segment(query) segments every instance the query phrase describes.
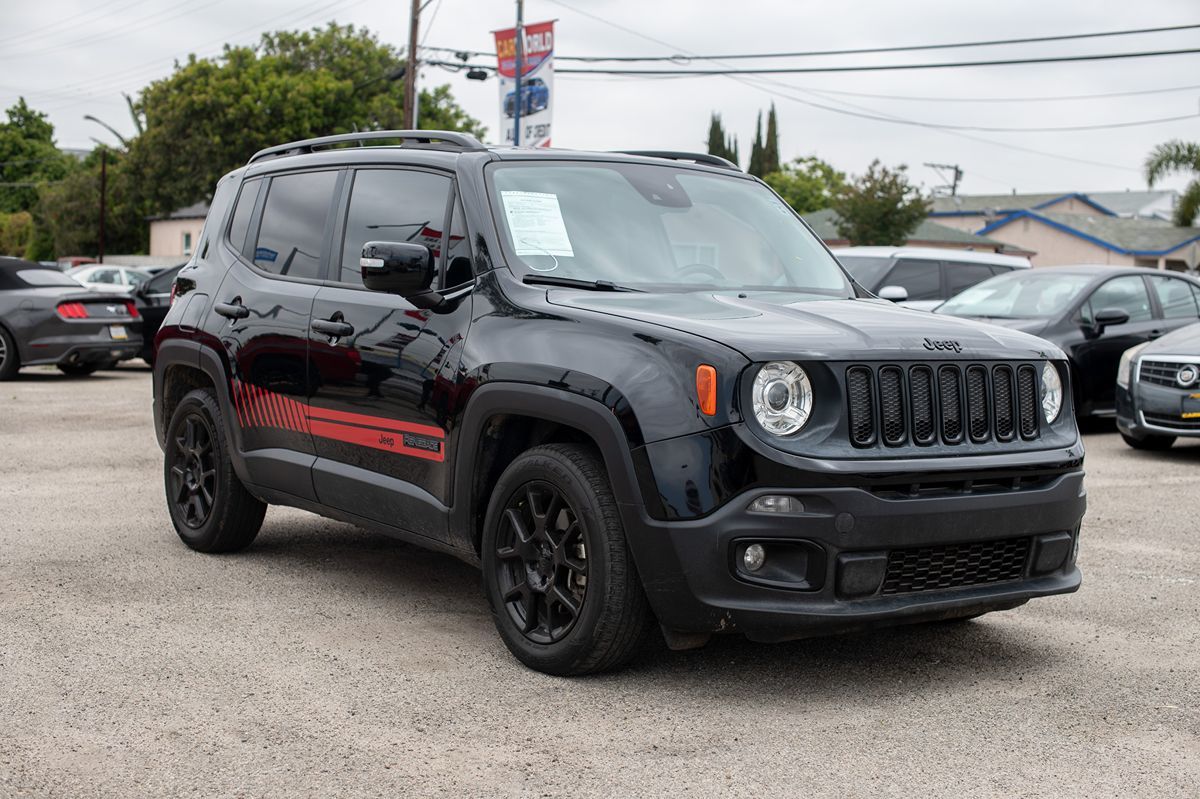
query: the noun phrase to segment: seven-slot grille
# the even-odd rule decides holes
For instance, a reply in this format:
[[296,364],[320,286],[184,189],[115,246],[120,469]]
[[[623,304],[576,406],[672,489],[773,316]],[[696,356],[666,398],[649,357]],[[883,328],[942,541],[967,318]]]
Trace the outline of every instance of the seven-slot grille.
[[888,554],[887,568],[882,590],[885,595],[928,591],[1017,580],[1023,577],[1030,547],[1030,538],[1016,538],[1004,540],[890,550]]
[[1009,365],[959,364],[874,365],[858,364],[849,367],[845,373],[850,441],[857,447],[918,445],[927,446],[940,441],[946,444],[1004,442],[1038,437],[1040,409],[1037,371],[1032,364]]
[[1140,381],[1160,385],[1179,388],[1176,381],[1177,373],[1184,364],[1147,360],[1143,360],[1140,364],[1138,377]]

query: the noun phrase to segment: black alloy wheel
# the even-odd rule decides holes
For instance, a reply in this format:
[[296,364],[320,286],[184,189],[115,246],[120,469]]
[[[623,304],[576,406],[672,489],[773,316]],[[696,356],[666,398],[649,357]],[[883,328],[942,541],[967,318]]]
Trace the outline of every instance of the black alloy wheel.
[[570,632],[578,617],[586,594],[588,566],[586,544],[578,515],[562,492],[547,481],[531,481],[511,496],[504,510],[496,540],[495,577],[507,612],[515,625],[531,641],[541,644],[552,644],[562,640]]
[[178,428],[172,452],[170,500],[174,503],[178,518],[192,529],[200,529],[209,518],[217,496],[217,475],[212,431],[208,421],[198,412],[189,413]]

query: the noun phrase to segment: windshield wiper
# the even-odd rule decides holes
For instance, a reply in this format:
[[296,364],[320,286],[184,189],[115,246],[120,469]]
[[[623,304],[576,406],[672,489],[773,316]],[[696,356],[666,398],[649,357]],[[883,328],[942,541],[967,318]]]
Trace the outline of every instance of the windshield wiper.
[[594,281],[554,276],[526,275],[521,282],[530,285],[547,285],[598,291],[623,292],[637,292],[642,293],[641,289],[626,287],[604,280],[598,280]]

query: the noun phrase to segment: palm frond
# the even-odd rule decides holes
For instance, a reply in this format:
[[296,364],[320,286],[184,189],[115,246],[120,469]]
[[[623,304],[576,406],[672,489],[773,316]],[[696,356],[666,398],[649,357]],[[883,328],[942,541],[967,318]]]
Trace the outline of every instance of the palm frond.
[[1190,182],[1181,195],[1174,212],[1174,224],[1181,226],[1191,226],[1196,220],[1197,215],[1200,214],[1200,178]]
[[1200,143],[1172,140],[1155,147],[1145,161],[1145,173],[1148,184],[1152,187],[1162,177],[1175,172],[1193,172],[1200,173]]

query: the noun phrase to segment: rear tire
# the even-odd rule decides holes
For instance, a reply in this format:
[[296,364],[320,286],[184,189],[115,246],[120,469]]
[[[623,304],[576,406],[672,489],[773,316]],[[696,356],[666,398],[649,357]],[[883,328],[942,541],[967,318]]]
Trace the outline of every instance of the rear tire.
[[1164,451],[1170,449],[1175,441],[1177,437],[1166,435],[1150,435],[1140,438],[1136,438],[1127,434],[1122,431],[1121,436],[1127,445],[1137,450],[1150,451]]
[[11,380],[16,376],[20,368],[20,357],[15,341],[5,328],[0,327],[0,381]]
[[637,654],[653,627],[653,617],[626,543],[625,532],[602,460],[590,447],[562,444],[537,447],[522,454],[504,471],[491,495],[482,541],[484,587],[498,631],[512,654],[529,668],[555,675],[580,675],[621,668]]
[[57,368],[63,373],[69,376],[80,377],[91,375],[100,368],[101,364],[92,362],[86,363],[62,363],[57,365]]
[[178,536],[192,549],[208,553],[231,552],[245,548],[254,540],[264,519],[266,505],[249,493],[234,472],[220,406],[209,389],[196,389],[185,395],[176,408],[168,425],[164,453],[164,478],[169,512]]

